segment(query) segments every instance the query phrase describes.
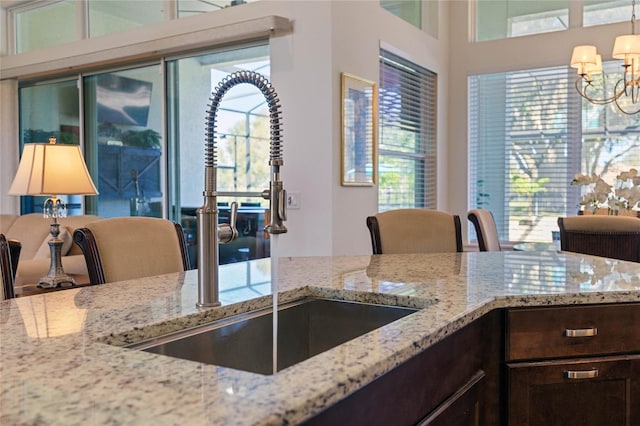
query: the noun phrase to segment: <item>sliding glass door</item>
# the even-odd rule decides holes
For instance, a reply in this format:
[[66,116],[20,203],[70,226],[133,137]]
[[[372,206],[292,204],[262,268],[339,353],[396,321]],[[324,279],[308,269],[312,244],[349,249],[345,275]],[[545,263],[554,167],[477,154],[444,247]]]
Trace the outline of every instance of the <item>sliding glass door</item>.
[[[99,192],[98,196],[82,198],[70,200],[71,214],[96,214],[102,217],[141,216],[165,217],[183,224],[195,267],[196,239],[195,210],[203,203],[204,173],[204,136],[209,99],[217,84],[226,76],[238,70],[251,70],[270,77],[269,46],[264,42],[197,55],[166,59],[149,65],[77,76],[72,79],[23,85],[20,89],[22,142],[45,142],[54,135],[60,143],[83,143],[86,163]],[[217,190],[226,194],[219,197],[221,222],[228,221],[229,204],[236,200],[240,206],[238,220],[239,239],[233,243],[221,246],[221,262],[226,263],[270,256],[269,241],[263,230],[268,214],[268,201],[257,195],[269,187],[269,120],[266,100],[257,88],[247,83],[229,89],[221,103],[217,116]],[[41,202],[24,196],[22,213],[39,211]]]
[[[47,143],[50,137],[56,137],[57,143],[72,144],[80,144],[80,124],[78,102],[78,87],[76,78],[31,85],[26,85],[20,88],[19,93],[20,117],[20,148],[26,143]],[[21,209],[22,213],[42,212],[42,205],[46,197],[22,196],[21,201]],[[75,215],[82,214],[82,196],[63,196],[59,197],[66,202],[69,215]]]
[[97,173],[97,184],[100,194],[87,200],[87,210],[103,217],[128,216],[163,216],[163,193],[162,172],[164,160],[162,133],[162,81],[159,64],[149,66],[93,75],[83,78],[84,95],[85,155],[89,169]]
[[[192,263],[195,263],[196,234],[195,229],[195,210],[202,205],[204,184],[204,149],[206,118],[209,107],[209,99],[217,84],[226,76],[238,70],[252,70],[269,77],[270,71],[269,50],[267,44],[261,44],[226,50],[204,55],[184,57],[167,62],[167,132],[169,140],[170,159],[169,168],[169,190],[171,202],[171,215],[175,220],[179,219],[187,232],[187,239],[190,247]],[[240,206],[238,220],[239,239],[233,243],[220,246],[221,263],[269,256],[269,245],[263,230],[268,202],[252,195],[269,187],[269,126],[266,99],[253,85],[243,84],[231,88],[222,100],[217,116],[217,190],[230,195],[218,198],[221,221],[228,221],[229,202],[237,201]]]

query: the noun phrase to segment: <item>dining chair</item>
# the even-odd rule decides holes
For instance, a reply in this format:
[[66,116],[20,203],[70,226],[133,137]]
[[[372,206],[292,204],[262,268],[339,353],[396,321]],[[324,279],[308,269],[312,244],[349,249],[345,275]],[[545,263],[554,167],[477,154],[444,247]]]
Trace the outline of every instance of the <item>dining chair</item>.
[[484,209],[471,209],[468,213],[468,219],[474,226],[478,242],[479,251],[501,251],[501,247],[494,217],[491,211]]
[[91,284],[100,284],[183,271],[190,269],[190,265],[185,238],[182,227],[178,224],[165,219],[149,217],[121,217],[101,220],[90,223],[74,232],[74,240],[83,252]]
[[561,250],[630,261],[640,262],[640,219],[626,216],[614,216],[589,215],[585,216],[558,217],[558,224],[560,231],[560,238]]
[[16,240],[7,240],[4,234],[0,234],[0,273],[2,281],[0,300],[15,298],[14,287],[14,282],[18,264],[21,248],[21,243]]
[[459,216],[442,211],[431,209],[419,209],[400,209],[383,212],[367,217],[366,224],[370,232],[373,254],[416,253],[462,252],[461,224]]

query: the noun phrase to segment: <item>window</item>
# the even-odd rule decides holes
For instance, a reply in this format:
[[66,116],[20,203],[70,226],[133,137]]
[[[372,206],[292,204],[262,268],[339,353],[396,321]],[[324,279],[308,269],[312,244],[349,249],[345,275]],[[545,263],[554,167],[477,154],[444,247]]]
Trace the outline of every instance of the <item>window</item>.
[[422,4],[421,0],[380,0],[380,3],[383,8],[418,28],[421,28],[422,24],[422,9],[421,11]]
[[585,2],[583,13],[583,26],[589,26],[629,21],[631,17],[631,5],[629,0],[590,0]]
[[93,38],[138,28],[171,19],[187,17],[239,5],[259,0],[218,0],[214,1],[192,0],[146,0],[142,1],[106,0],[32,0],[18,2],[13,6],[6,6],[9,18],[12,22],[15,37],[9,37],[9,40],[15,40],[15,46],[9,46],[10,53],[23,53],[38,49],[60,45],[87,38]]
[[167,3],[162,0],[145,0],[144,2],[138,1],[87,1],[89,37],[92,38],[112,33],[120,32],[163,21],[164,17],[163,9]]
[[[469,207],[488,208],[493,212],[501,239],[508,240],[551,241],[551,231],[557,229],[557,216],[577,214],[580,188],[569,184],[576,173],[602,174],[606,181],[614,181],[617,174],[640,164],[640,136],[638,115],[628,116],[618,112],[614,106],[596,106],[580,98],[574,88],[575,70],[565,67],[556,67],[470,77],[469,145]],[[620,67],[618,63],[610,63],[604,69],[609,73]]]
[[379,0],[382,8],[397,16],[405,21],[429,34],[435,38],[438,38],[438,28],[439,0]]
[[568,0],[529,1],[513,0],[477,0],[476,7],[476,24],[477,32],[474,37],[478,41],[483,41],[563,30],[568,29]]
[[178,9],[178,17],[181,18],[200,14],[240,5],[258,0],[218,0],[214,1],[192,0],[176,0]]
[[[217,52],[185,57],[167,61],[167,113],[169,148],[170,152],[169,159],[168,181],[172,216],[181,222],[186,231],[192,266],[196,263],[196,243],[195,210],[203,204],[205,120],[209,106],[211,93],[222,79],[233,72],[241,70],[255,71],[269,78],[270,74],[269,46],[263,42],[252,45],[223,49]],[[270,245],[263,232],[269,201],[251,195],[269,188],[270,169],[269,165],[270,133],[268,109],[264,95],[254,86],[247,83],[233,86],[223,97],[218,110],[216,134],[217,162],[217,191],[228,193],[217,198],[220,214],[220,222],[227,222],[231,202],[236,201],[239,205],[237,224],[239,238],[231,243],[220,245],[220,263],[267,257],[270,253]]]
[[[84,143],[86,162],[100,194],[95,197],[69,197],[70,214],[80,214],[84,211],[104,217],[135,216],[163,216],[183,223],[193,266],[196,260],[195,210],[203,204],[205,121],[212,91],[225,76],[237,70],[251,70],[270,77],[269,45],[263,41],[188,57],[166,58],[166,73],[162,73],[160,63],[140,67],[102,72],[82,77],[82,92],[78,87],[79,75],[63,81],[46,81],[22,83],[19,89],[22,143],[47,141],[50,136],[57,136],[59,143]],[[271,248],[263,232],[268,201],[257,195],[269,187],[270,126],[266,101],[260,90],[248,83],[232,87],[221,102],[217,117],[217,190],[226,193],[218,197],[221,222],[228,222],[229,202],[239,202],[237,225],[240,235],[236,241],[220,247],[220,263],[268,257]],[[42,200],[22,196],[22,214],[41,210]]]
[[[23,85],[19,90],[19,103],[21,146],[25,143],[46,143],[51,135],[57,139],[57,143],[66,144],[80,144],[78,98],[79,94],[77,79],[72,78],[64,80],[30,85]],[[48,197],[21,196],[21,213],[42,212],[43,201]],[[66,203],[69,215],[83,214],[82,206],[83,196],[63,196],[59,197]]]
[[380,56],[379,117],[379,210],[384,211],[389,209],[419,207],[436,208],[436,99],[437,75],[382,49]]
[[100,194],[96,197],[87,197],[88,211],[103,217],[130,216],[146,216],[163,217],[163,190],[160,166],[165,163],[162,135],[162,84],[159,64],[87,76],[83,79],[85,158],[89,169],[98,176],[96,183]]
[[[59,2],[49,3],[35,7],[28,6],[15,12],[16,53],[21,53],[71,42],[76,40],[76,30],[75,25],[68,25],[75,22],[75,9],[74,0],[66,0]],[[51,23],[66,23],[61,25]]]

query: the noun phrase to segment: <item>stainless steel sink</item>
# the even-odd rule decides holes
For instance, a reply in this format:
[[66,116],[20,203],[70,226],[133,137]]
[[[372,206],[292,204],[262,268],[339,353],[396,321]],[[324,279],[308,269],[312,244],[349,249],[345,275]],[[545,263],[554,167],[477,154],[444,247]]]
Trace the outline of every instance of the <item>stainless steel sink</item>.
[[[279,306],[277,320],[277,371],[279,371],[417,311],[413,308],[371,304],[309,297]],[[238,315],[208,324],[132,344],[126,347],[189,360],[263,374],[273,374],[273,307]]]

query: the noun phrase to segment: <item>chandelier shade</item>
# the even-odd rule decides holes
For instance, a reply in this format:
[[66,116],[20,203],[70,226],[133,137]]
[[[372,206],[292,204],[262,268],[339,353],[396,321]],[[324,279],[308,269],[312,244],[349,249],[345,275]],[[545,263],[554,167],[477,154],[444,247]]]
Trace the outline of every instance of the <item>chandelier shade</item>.
[[613,59],[625,59],[625,64],[629,64],[632,59],[640,57],[640,35],[631,34],[633,35],[624,35],[616,37],[612,54]]
[[[579,75],[587,74],[590,68],[593,69],[597,66],[598,58],[597,50],[595,46],[585,45],[581,45],[574,47],[570,65],[574,68],[577,68]],[[601,65],[601,59],[600,62]]]
[[[607,87],[606,81],[607,77],[603,72],[602,59],[595,46],[587,45],[575,46],[573,50],[570,65],[577,70],[578,77],[575,83],[576,91],[588,101],[596,105],[604,105],[612,103],[624,114],[633,115],[640,112],[640,108],[634,105],[640,101],[640,35],[635,34],[635,0],[632,0],[631,34],[616,37],[611,57],[615,59],[623,60],[622,75],[613,86],[611,94],[606,93]],[[598,79],[598,84],[594,84],[594,75],[603,74]]]

